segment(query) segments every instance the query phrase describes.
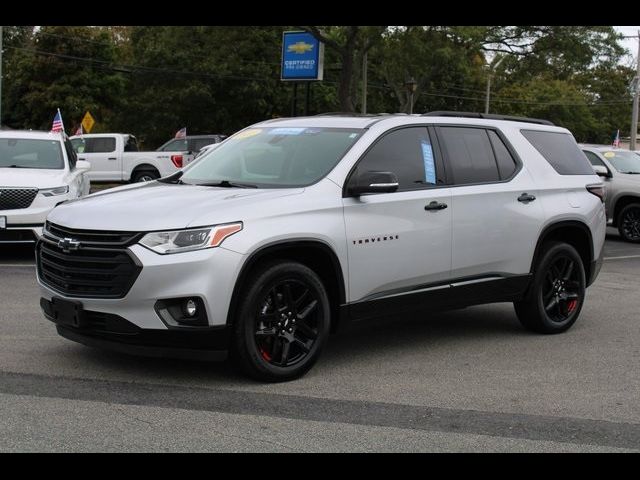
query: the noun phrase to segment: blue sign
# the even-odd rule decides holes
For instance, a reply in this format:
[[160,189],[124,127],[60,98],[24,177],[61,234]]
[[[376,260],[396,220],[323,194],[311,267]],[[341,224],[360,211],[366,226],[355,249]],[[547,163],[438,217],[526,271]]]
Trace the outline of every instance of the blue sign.
[[431,144],[423,140],[421,143],[424,165],[425,173],[425,177],[426,183],[432,184],[436,184],[435,166]]
[[324,45],[311,34],[306,32],[293,31],[283,33],[282,61],[281,70],[281,80],[290,81],[319,80],[323,80],[323,67]]

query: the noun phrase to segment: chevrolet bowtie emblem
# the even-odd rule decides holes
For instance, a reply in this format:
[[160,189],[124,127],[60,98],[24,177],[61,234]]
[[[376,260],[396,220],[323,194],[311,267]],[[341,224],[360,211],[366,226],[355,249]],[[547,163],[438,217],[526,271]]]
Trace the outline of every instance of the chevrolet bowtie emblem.
[[72,251],[77,251],[80,247],[81,246],[80,242],[74,240],[70,238],[65,238],[58,241],[58,247],[62,249],[64,253],[69,253]]
[[313,45],[308,43],[305,43],[304,41],[300,41],[288,46],[288,50],[289,52],[293,52],[297,54],[303,54],[313,49]]

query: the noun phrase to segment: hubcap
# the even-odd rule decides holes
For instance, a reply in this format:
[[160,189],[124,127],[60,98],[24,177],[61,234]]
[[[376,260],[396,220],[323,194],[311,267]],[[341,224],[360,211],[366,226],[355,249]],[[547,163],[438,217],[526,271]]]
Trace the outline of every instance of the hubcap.
[[622,220],[622,230],[626,238],[633,240],[640,240],[640,209],[632,208],[626,212]]
[[255,340],[258,351],[264,360],[270,364],[282,367],[288,367],[303,361],[311,352],[318,336],[319,317],[320,309],[318,305],[319,301],[316,295],[306,284],[298,280],[284,280],[274,286],[260,303],[256,318]]
[[551,263],[546,272],[544,284],[542,290],[542,298],[545,311],[550,319],[555,322],[563,322],[570,318],[577,309],[579,302],[581,289],[580,274],[575,262],[572,258],[563,255],[558,257]]

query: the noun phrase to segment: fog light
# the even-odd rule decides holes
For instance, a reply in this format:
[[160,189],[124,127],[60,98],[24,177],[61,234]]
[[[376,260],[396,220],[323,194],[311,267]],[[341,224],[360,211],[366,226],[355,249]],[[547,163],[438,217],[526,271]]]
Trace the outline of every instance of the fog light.
[[190,317],[194,317],[197,313],[197,306],[196,302],[192,299],[188,299],[184,304],[184,312],[186,316]]

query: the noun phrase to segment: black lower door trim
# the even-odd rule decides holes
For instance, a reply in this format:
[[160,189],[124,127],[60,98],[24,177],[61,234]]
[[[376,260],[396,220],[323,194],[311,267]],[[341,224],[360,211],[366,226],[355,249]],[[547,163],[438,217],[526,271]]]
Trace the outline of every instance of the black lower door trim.
[[500,276],[493,275],[488,277],[464,278],[438,285],[429,285],[377,295],[373,298],[366,299],[343,306],[347,318],[351,320],[362,320],[379,317],[396,316],[412,312],[432,312],[488,303],[516,301],[522,298],[528,287],[531,280],[531,274]]

